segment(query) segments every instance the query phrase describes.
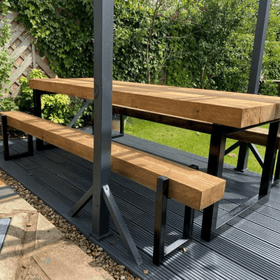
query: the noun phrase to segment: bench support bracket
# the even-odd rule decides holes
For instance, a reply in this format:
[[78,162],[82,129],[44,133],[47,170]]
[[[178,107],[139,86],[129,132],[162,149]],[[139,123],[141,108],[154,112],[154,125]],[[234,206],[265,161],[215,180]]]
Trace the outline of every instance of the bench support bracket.
[[[102,195],[106,205],[111,215],[121,237],[123,242],[125,245],[128,253],[132,261],[133,261],[138,265],[142,265],[143,261],[135,244],[126,225],[124,220],[118,207],[116,203],[112,193],[108,185],[104,185],[102,189],[103,190]],[[82,197],[74,206],[68,213],[72,217],[78,214],[81,209],[88,203],[93,196],[93,192],[94,190],[93,185]]]
[[25,153],[18,154],[14,155],[11,156],[9,152],[8,134],[7,117],[6,115],[1,115],[2,131],[3,140],[3,144],[4,160],[6,161],[22,157],[32,156],[33,154],[33,140],[32,136],[28,134],[27,136],[28,138],[28,151]]
[[141,257],[133,239],[127,227],[119,209],[108,185],[104,186],[103,187],[103,198],[107,206],[116,226],[123,241],[130,257],[137,265],[141,265],[143,262],[142,257]]
[[183,232],[183,238],[176,241],[169,245],[165,247],[166,220],[167,212],[168,188],[169,183],[169,179],[163,176],[158,177],[157,187],[156,210],[155,224],[154,233],[154,240],[153,263],[158,266],[163,260],[165,256],[166,256],[187,242],[192,238],[193,228],[194,214],[194,210],[187,206],[185,206],[185,214]]

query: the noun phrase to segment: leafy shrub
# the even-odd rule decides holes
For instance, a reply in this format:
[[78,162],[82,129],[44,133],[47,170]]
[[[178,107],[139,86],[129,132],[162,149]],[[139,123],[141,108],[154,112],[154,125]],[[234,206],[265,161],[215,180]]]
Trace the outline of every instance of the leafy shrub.
[[[9,98],[1,98],[0,101],[0,110],[3,111],[14,111],[19,109],[19,108],[15,103],[12,97],[7,97]],[[0,98],[1,97],[4,95],[0,94]]]
[[[45,94],[41,96],[41,103],[42,117],[57,123],[66,125],[70,124],[73,118],[78,112],[81,108],[83,104],[84,100],[75,97],[71,99],[69,96],[62,94],[53,94],[49,95]],[[29,78],[22,77],[20,80],[20,95],[18,96],[17,103],[21,111],[32,113],[34,114],[33,90],[28,86],[29,82]],[[91,117],[92,111],[92,105],[89,105],[83,113],[75,123],[75,127],[81,127],[85,119],[87,120]],[[39,70],[35,69],[30,72],[30,78],[48,78]]]
[[278,85],[276,82],[275,84],[273,80],[267,80],[265,81],[261,84],[259,92],[261,95],[278,96]]
[[[34,113],[34,111],[33,90],[28,86],[29,82],[29,78],[23,77],[19,79],[20,85],[20,93],[17,97],[17,106],[18,104],[20,110],[25,112]],[[43,74],[41,70],[33,69],[30,74],[30,78],[32,79],[36,78],[45,79],[49,78],[47,76]]]

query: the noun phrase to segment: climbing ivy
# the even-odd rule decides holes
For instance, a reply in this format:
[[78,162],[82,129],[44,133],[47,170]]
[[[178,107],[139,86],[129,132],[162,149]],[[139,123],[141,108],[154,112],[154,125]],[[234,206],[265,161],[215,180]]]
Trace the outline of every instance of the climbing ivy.
[[72,1],[64,0],[9,0],[13,8],[18,11],[18,15],[17,19],[22,23],[35,39],[37,49],[40,50],[42,56],[47,54],[50,61],[50,67],[56,74],[62,77],[70,77],[93,76],[92,58],[93,54],[93,46],[92,42],[93,36],[92,24],[93,20],[92,15],[92,5],[91,1],[85,0]]

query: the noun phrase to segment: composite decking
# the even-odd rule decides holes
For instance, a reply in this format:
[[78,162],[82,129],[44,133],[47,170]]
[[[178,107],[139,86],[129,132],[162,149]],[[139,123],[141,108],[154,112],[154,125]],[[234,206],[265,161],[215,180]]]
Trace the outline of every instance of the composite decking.
[[[196,212],[194,231],[194,238],[186,245],[187,251],[183,252],[178,250],[166,258],[161,266],[157,267],[152,262],[153,231],[155,211],[155,193],[144,187],[116,174],[112,173],[110,186],[119,207],[144,261],[143,265],[137,266],[130,261],[112,220],[110,224],[112,235],[98,243],[90,236],[89,239],[103,247],[106,252],[118,262],[123,264],[134,274],[144,279],[245,279],[280,279],[280,186],[276,185],[271,191],[270,199],[267,203],[258,205],[236,218],[220,230],[220,235],[208,243],[200,240],[201,218],[201,213]],[[91,227],[91,202],[73,219],[67,213],[74,204],[91,186],[93,175],[93,167],[91,163],[57,148],[36,152],[34,156],[5,162],[2,154],[0,154],[0,168],[22,183],[25,187],[41,198],[44,202],[73,224],[86,236],[90,235]],[[227,181],[226,193],[218,208],[220,217],[247,199],[257,194],[260,179],[259,175],[248,171],[243,174],[235,172],[232,166],[225,165],[223,176]],[[187,165],[194,164],[199,166],[200,170],[206,171],[207,159],[126,135],[125,137],[114,140],[134,147]],[[169,201],[167,219],[167,245],[182,235],[184,206],[173,201]],[[11,153],[18,153],[26,151],[26,140],[12,140],[10,142]],[[143,270],[148,270],[148,274],[143,274]]]

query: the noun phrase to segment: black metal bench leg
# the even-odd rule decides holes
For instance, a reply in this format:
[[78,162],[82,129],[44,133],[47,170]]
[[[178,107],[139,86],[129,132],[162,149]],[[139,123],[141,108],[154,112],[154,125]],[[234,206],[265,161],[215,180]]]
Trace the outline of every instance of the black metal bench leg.
[[154,234],[154,244],[153,259],[153,263],[158,266],[163,259],[164,255],[165,234],[166,228],[167,203],[168,195],[168,178],[162,176],[158,178],[157,187],[156,211],[155,223]]
[[218,202],[212,205],[211,205],[203,210],[203,217],[202,224],[201,237],[202,239],[208,242],[212,240],[214,231],[216,230],[217,223],[218,209]]
[[184,221],[183,234],[183,238],[192,238],[193,234],[193,230],[194,214],[194,210],[191,208],[187,206],[185,206]]
[[27,134],[29,135],[27,135],[28,139],[28,154],[31,156],[33,156],[34,152],[33,151],[33,139],[32,135]]
[[7,122],[7,117],[4,115],[2,115],[1,118],[2,129],[3,145],[4,160],[7,161],[8,161],[10,157],[9,156],[9,152],[8,139]]

